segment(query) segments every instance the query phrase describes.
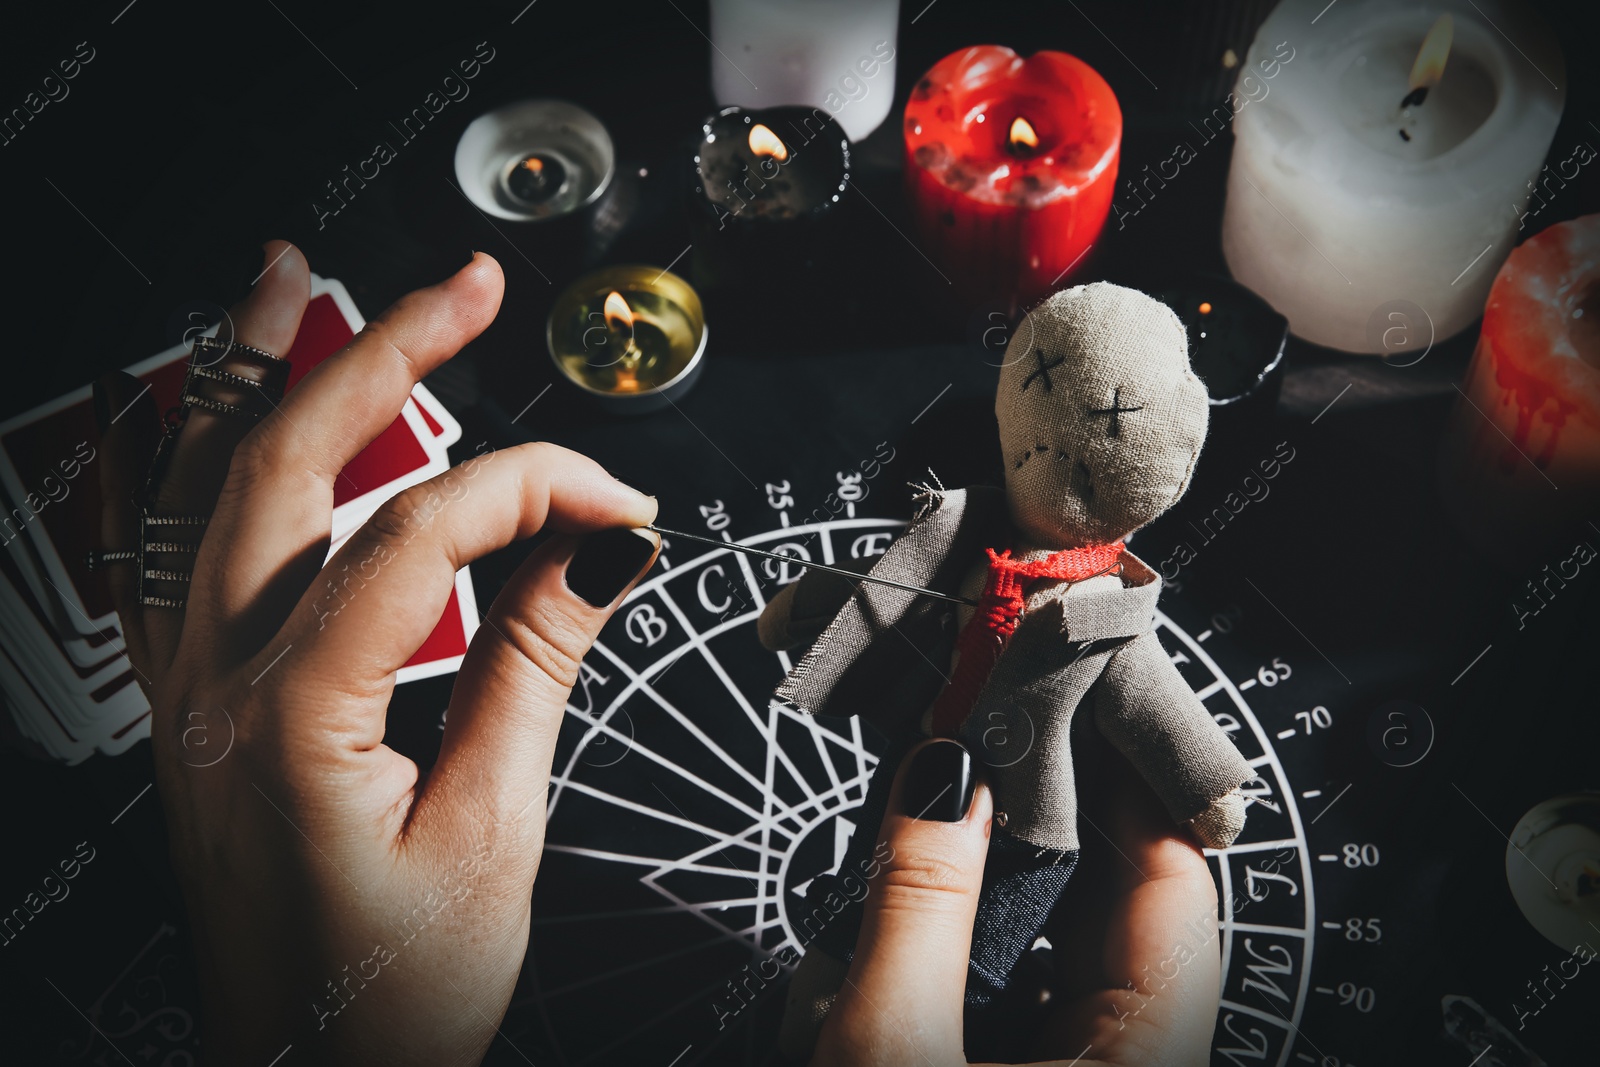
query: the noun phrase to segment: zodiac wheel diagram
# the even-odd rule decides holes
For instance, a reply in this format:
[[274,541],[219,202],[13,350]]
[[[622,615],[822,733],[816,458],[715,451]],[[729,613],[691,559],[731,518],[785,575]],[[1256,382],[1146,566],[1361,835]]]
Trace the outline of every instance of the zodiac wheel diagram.
[[[793,564],[666,538],[659,563],[620,607],[583,665],[568,706],[552,774],[546,852],[535,893],[530,963],[537,985],[513,999],[513,1016],[533,1014],[551,1047],[575,1049],[570,1062],[668,1062],[682,1048],[682,1064],[725,1061],[712,1047],[729,1029],[729,990],[758,990],[763,983],[752,962],[804,949],[796,928],[809,881],[839,864],[878,757],[858,720],[810,716],[769,699],[793,659],[759,647],[754,624],[767,600],[812,562],[835,564],[882,554],[905,524],[889,519],[845,517],[791,526],[784,525],[737,541],[794,559]],[[1315,1049],[1300,1031],[1312,984],[1312,955],[1317,936],[1313,862],[1297,800],[1321,797],[1321,789],[1295,793],[1274,742],[1291,734],[1266,730],[1243,693],[1254,686],[1276,687],[1292,669],[1279,659],[1236,683],[1207,651],[1206,643],[1230,626],[1226,611],[1194,637],[1163,612],[1157,615],[1157,632],[1172,661],[1258,773],[1244,788],[1251,802],[1245,831],[1231,849],[1205,852],[1217,887],[1224,984],[1213,1048],[1213,1063],[1356,1067]],[[598,992],[618,1006],[601,1034],[580,1005]],[[732,541],[727,514],[720,503],[700,509],[711,534]],[[766,1048],[747,1062],[767,1062]]]

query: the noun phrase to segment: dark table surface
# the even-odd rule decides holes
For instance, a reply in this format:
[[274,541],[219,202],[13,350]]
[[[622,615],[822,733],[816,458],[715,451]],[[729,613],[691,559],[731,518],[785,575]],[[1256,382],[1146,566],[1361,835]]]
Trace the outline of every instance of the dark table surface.
[[[564,96],[596,112],[612,131],[620,156],[614,213],[587,261],[670,263],[691,244],[683,197],[696,121],[711,110],[705,3],[369,5],[270,4],[233,9],[122,0],[83,12],[34,11],[2,41],[5,102],[22,98],[49,66],[87,39],[97,58],[4,152],[12,342],[0,414],[10,415],[175,342],[193,308],[232,302],[258,270],[263,239],[295,240],[318,273],[343,280],[366,316],[486,250],[504,265],[508,286],[500,320],[428,383],[465,424],[461,450],[544,438],[592,453],[621,478],[662,497],[664,525],[701,530],[699,507],[722,501],[738,539],[772,531],[767,486],[787,479],[804,511],[884,441],[896,451],[859,514],[903,520],[907,482],[932,467],[948,485],[996,479],[990,354],[976,340],[990,319],[958,304],[906,234],[896,119],[912,78],[955,47],[986,41],[1075,52],[1107,76],[1125,110],[1124,172],[1165,157],[1176,130],[1227,92],[1222,52],[1245,49],[1270,4],[988,4],[951,0],[903,8],[892,117],[855,151],[860,194],[881,212],[855,205],[847,253],[805,297],[763,291],[760,311],[713,302],[708,371],[680,408],[632,420],[603,417],[557,385],[529,410],[554,375],[541,339],[553,295],[586,265],[536,233],[485,223],[446,182],[458,132],[490,105],[524,96]],[[1351,790],[1308,834],[1318,852],[1365,840],[1382,844],[1383,864],[1370,872],[1316,871],[1318,921],[1381,913],[1393,934],[1364,956],[1333,942],[1315,963],[1315,984],[1374,986],[1374,1012],[1336,1011],[1312,994],[1294,1050],[1323,1063],[1469,1062],[1441,1033],[1440,996],[1468,994],[1515,1029],[1512,1001],[1560,954],[1521,918],[1505,884],[1505,834],[1524,811],[1547,796],[1600,785],[1593,678],[1593,578],[1519,630],[1508,603],[1543,558],[1493,565],[1471,553],[1445,517],[1433,484],[1439,437],[1476,334],[1475,326],[1406,369],[1291,342],[1282,394],[1259,455],[1286,441],[1297,456],[1264,499],[1208,545],[1162,602],[1189,635],[1220,617],[1240,624],[1212,653],[1236,681],[1281,656],[1296,667],[1295,684],[1250,693],[1256,715],[1281,721],[1316,703],[1335,714],[1326,738],[1292,755],[1294,784]],[[28,1051],[13,1062],[120,1062],[72,1006],[130,1004],[141,1017],[120,1046],[138,1062],[188,1063],[197,997],[155,797],[127,806],[152,778],[147,744],[68,769],[3,755],[0,798],[9,817],[0,907],[20,902],[41,872],[85,839],[105,858],[6,950],[5,1047]],[[763,1062],[781,996],[719,1034],[705,1003],[672,1010],[681,992],[734,975],[751,952],[729,944],[665,964],[685,935],[664,927],[640,936],[619,922],[612,937],[536,932],[529,967],[492,1062],[665,1062]],[[1223,271],[1218,232],[1230,143],[1209,144],[1152,206],[1105,239],[1077,276],[1151,287],[1186,271]],[[339,214],[320,221],[312,205],[332,180],[482,40],[496,50],[484,73]],[[1140,555],[1160,560],[1259,458],[1249,450],[1209,452],[1189,499],[1140,537]],[[1596,977],[1586,975],[1518,1035],[1553,1065],[1595,1048]],[[1375,759],[1365,740],[1368,713],[1394,697],[1424,705],[1439,732],[1430,758],[1402,772]],[[1575,10],[1541,4],[1568,46],[1569,94],[1551,158],[1593,134],[1600,77],[1576,52],[1595,39]],[[404,686],[391,709],[391,743],[426,764],[436,749],[448,678]],[[535,917],[617,889],[555,864],[535,896]],[[1588,169],[1540,217],[1550,223],[1597,209],[1600,189]],[[528,550],[522,545],[473,567],[482,605]],[[643,970],[606,979],[639,956]]]

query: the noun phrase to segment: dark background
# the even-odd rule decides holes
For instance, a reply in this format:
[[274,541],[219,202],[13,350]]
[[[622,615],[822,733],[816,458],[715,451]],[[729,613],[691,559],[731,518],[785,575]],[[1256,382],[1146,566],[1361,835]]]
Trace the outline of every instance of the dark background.
[[[847,252],[806,299],[753,287],[761,312],[726,308],[703,382],[678,413],[611,420],[555,392],[514,425],[511,421],[554,377],[541,340],[547,304],[584,258],[543,235],[493,230],[444,181],[460,128],[495,103],[526,96],[564,96],[596,112],[619,151],[617,196],[590,261],[670,263],[691,241],[683,200],[692,134],[712,103],[704,3],[538,1],[512,25],[523,3],[423,5],[248,4],[232,7],[142,1],[10,14],[0,50],[0,107],[14,106],[85,39],[97,57],[0,155],[7,238],[8,345],[0,415],[10,415],[176,342],[193,302],[232,303],[260,269],[264,239],[295,240],[318,273],[343,280],[366,316],[487,250],[504,265],[508,285],[501,319],[430,383],[467,426],[462,448],[545,437],[592,452],[623,478],[664,498],[663,522],[688,527],[697,502],[749,493],[735,468],[785,470],[802,448],[823,478],[892,438],[908,478],[932,463],[949,484],[995,476],[981,310],[959,307],[903,236],[898,119],[911,79],[953,48],[980,42],[1072,51],[1105,75],[1124,107],[1123,173],[1167,157],[1177,130],[1215,105],[1229,86],[1222,51],[1244,53],[1269,4],[999,4],[962,0],[903,5],[891,118],[855,152],[860,186],[889,217],[856,208]],[[1358,783],[1330,824],[1381,833],[1391,862],[1360,891],[1408,932],[1385,947],[1381,1009],[1352,1043],[1354,1062],[1468,1062],[1460,1047],[1439,1040],[1439,994],[1467,991],[1514,1027],[1509,1002],[1560,953],[1527,927],[1505,889],[1503,833],[1536,801],[1597,783],[1591,575],[1519,632],[1508,603],[1545,562],[1508,547],[1492,561],[1473,555],[1444,518],[1432,484],[1437,441],[1476,334],[1475,326],[1407,370],[1292,344],[1271,438],[1293,440],[1304,459],[1186,578],[1185,601],[1243,604],[1260,623],[1261,646],[1237,651],[1242,664],[1287,647],[1316,662],[1240,578],[1249,577],[1354,680],[1323,758],[1329,780]],[[3,756],[0,801],[8,817],[0,907],[10,908],[83,839],[100,858],[4,952],[9,989],[0,1046],[31,1050],[16,1062],[78,1059],[86,1027],[67,1002],[90,1004],[154,938],[166,952],[164,996],[180,1010],[196,1002],[154,794],[109,823],[151,779],[144,745],[70,770]],[[1217,142],[1121,233],[1112,228],[1076,280],[1106,277],[1148,287],[1183,271],[1224,270],[1217,238],[1229,145]],[[323,230],[311,206],[344,165],[353,164],[482,40],[497,50],[463,103],[453,103]],[[1567,47],[1567,103],[1551,159],[1593,137],[1600,83],[1592,24],[1577,5],[1538,4]],[[1414,775],[1396,777],[1365,749],[1364,712],[1393,696],[1421,702],[1440,730],[1436,753]],[[1520,1035],[1551,1064],[1591,1060],[1600,978],[1587,972]],[[397,746],[427,760],[447,682],[411,686],[395,704]],[[1539,215],[1539,228],[1600,206],[1595,168],[1588,168]],[[475,568],[482,604],[522,553],[514,549]],[[1142,556],[1162,559],[1182,510],[1145,534]],[[927,422],[910,421],[947,381],[953,387]],[[1209,452],[1200,476],[1224,486],[1230,472]],[[874,513],[903,515],[903,500],[884,492]],[[1489,643],[1494,648],[1458,686],[1450,682]],[[1314,428],[1310,422],[1349,383],[1350,391]],[[1319,914],[1359,904],[1324,895]],[[680,1047],[662,1038],[661,1063]]]

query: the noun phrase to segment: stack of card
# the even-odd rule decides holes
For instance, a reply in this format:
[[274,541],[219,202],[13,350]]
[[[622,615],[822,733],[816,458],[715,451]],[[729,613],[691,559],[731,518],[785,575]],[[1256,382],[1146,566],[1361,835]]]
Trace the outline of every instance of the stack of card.
[[[94,752],[120,753],[150,733],[149,707],[126,654],[121,629],[102,580],[87,571],[86,554],[101,546],[100,453],[89,387],[85,387],[0,425],[0,538],[5,546],[0,562],[0,685],[9,714],[10,738],[33,753],[75,764]],[[392,495],[449,469],[447,447],[461,437],[461,427],[420,383],[394,422],[347,466],[335,485],[332,540],[336,548]],[[364,324],[342,283],[313,277],[311,300],[290,352],[289,390],[312,368],[348,343]],[[464,568],[437,628],[397,677],[403,682],[456,670],[479,620],[470,576]],[[163,412],[177,404],[190,347],[184,343],[130,367]]]

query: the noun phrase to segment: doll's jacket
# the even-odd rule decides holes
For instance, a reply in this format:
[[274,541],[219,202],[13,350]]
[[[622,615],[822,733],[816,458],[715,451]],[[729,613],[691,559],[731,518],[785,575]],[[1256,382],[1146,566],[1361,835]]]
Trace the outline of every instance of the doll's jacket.
[[[1079,708],[1148,781],[1176,823],[1187,821],[1256,775],[1180,674],[1153,631],[1160,576],[1131,553],[1125,553],[1123,578],[1065,585],[1041,606],[1031,599],[962,729],[962,738],[983,766],[1009,832],[1041,848],[1067,851],[1079,848],[1071,733]],[[858,715],[892,737],[917,728],[946,679],[958,626],[955,605],[914,593],[811,571],[773,598],[758,621],[761,640],[770,649],[792,648],[816,640],[776,690],[775,699],[816,714]],[[981,485],[962,490],[930,490],[919,497],[917,518],[871,567],[872,575],[952,594],[986,547],[1004,548],[1012,537],[1003,490]]]

